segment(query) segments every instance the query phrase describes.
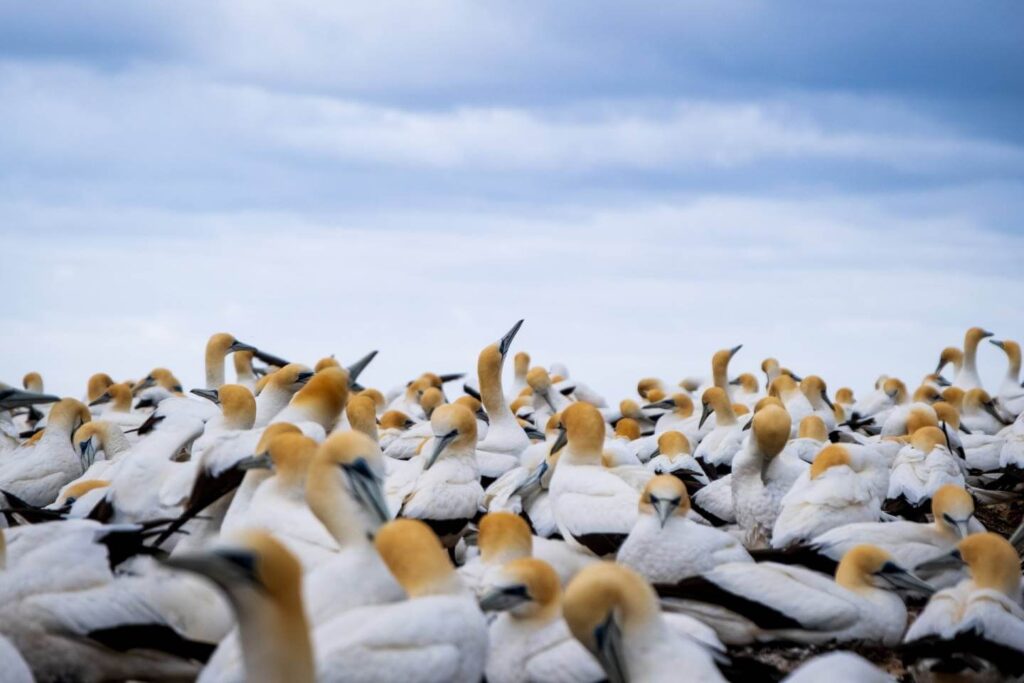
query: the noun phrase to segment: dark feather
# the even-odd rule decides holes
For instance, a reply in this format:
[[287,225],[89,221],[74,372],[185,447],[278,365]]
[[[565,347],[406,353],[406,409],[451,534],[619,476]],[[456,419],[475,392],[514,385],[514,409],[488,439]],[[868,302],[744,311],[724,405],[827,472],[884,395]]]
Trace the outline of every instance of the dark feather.
[[815,571],[830,575],[834,574],[838,563],[820,552],[815,546],[804,544],[796,544],[783,549],[776,549],[772,548],[749,550],[751,557],[757,562],[772,562],[789,565],[799,565]]
[[575,540],[599,557],[603,557],[615,554],[626,539],[627,534],[613,533],[594,533],[573,536]]
[[166,653],[185,659],[205,663],[209,658],[216,647],[216,643],[208,643],[186,639],[169,626],[158,624],[131,624],[92,631],[87,634],[89,638],[115,651],[126,652],[132,650],[148,650]]
[[791,617],[769,606],[732,593],[703,577],[696,576],[684,579],[675,584],[655,584],[654,587],[659,597],[699,602],[718,605],[744,617],[764,630],[802,629],[804,625]]
[[155,413],[148,417],[146,421],[136,430],[139,435],[144,435],[154,430],[158,424],[164,420],[166,417]]

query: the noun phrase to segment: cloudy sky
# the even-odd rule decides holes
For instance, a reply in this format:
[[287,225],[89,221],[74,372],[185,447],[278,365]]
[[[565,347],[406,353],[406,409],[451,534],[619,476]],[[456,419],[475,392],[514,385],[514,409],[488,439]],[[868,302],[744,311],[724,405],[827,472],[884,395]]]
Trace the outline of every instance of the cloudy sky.
[[[1019,3],[875,2],[562,2],[380,1],[369,3],[218,1],[0,2],[0,282],[6,301],[0,312],[0,379],[17,384],[25,371],[40,370],[52,392],[79,395],[92,371],[137,377],[158,365],[170,366],[189,386],[202,381],[202,348],[209,333],[224,330],[278,354],[310,362],[332,352],[343,360],[381,350],[364,381],[385,388],[427,369],[444,372],[474,368],[476,352],[524,316],[518,346],[544,365],[557,360],[611,398],[623,397],[643,374],[673,379],[706,372],[712,351],[744,342],[735,367],[753,369],[769,354],[794,369],[863,391],[883,372],[914,382],[933,368],[939,350],[977,323],[1007,338],[1024,338],[1024,9]],[[990,385],[1004,372],[999,350],[985,345],[979,362]]]

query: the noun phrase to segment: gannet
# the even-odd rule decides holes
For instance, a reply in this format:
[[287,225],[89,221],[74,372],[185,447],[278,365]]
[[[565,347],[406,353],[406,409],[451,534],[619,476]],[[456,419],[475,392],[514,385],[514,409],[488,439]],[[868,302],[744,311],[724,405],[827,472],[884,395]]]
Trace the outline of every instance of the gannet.
[[738,403],[751,409],[761,397],[759,384],[756,377],[750,373],[742,373],[728,383],[733,387],[732,396],[733,403]]
[[256,352],[256,348],[240,341],[228,333],[216,333],[211,336],[207,343],[205,353],[205,372],[207,389],[218,389],[225,381],[225,373],[224,360],[226,355],[238,351]]
[[[806,544],[783,550],[757,554],[757,560],[769,559],[788,564],[800,564],[831,575],[844,555],[856,545],[870,543],[890,553],[897,564],[904,567],[915,567],[939,554],[951,551],[961,539],[971,534],[985,531],[984,527],[974,516],[974,503],[970,495],[961,487],[947,483],[937,490],[931,500],[931,509],[934,520],[931,524],[906,521],[853,523],[834,528],[815,537]],[[937,576],[927,575],[928,582],[938,587],[948,584],[949,575]]]
[[530,369],[527,378],[528,385],[533,391],[533,411],[534,419],[539,422],[545,422],[550,415],[560,412],[573,403],[553,388],[551,378],[545,369],[539,366]]
[[100,372],[92,374],[87,381],[86,402],[91,402],[99,398],[106,390],[109,386],[115,383],[109,374]]
[[645,408],[665,408],[669,411],[660,416],[656,424],[654,434],[658,436],[667,431],[677,431],[682,433],[690,440],[696,442],[701,437],[699,425],[700,416],[694,415],[694,403],[688,394],[679,392],[674,394],[670,398],[645,406]]
[[49,415],[45,432],[36,444],[22,446],[6,454],[0,462],[0,489],[13,494],[31,505],[42,506],[49,504],[57,497],[60,488],[82,474],[87,466],[72,442],[73,435],[80,425],[91,420],[91,414],[87,407],[76,399],[66,398],[54,404]]
[[1000,409],[1005,412],[1007,417],[1012,419],[1024,412],[1024,386],[1022,386],[1020,377],[1022,360],[1021,347],[1017,342],[1009,340],[990,340],[990,342],[1002,350],[1007,355],[1007,370],[997,392],[997,399]]
[[501,375],[502,366],[511,344],[523,321],[519,320],[497,343],[485,347],[480,353],[478,360],[478,374],[480,385],[480,397],[490,421],[486,437],[477,444],[477,458],[484,487],[518,463],[519,456],[530,444],[529,439],[508,407],[502,390]]
[[98,398],[90,402],[89,406],[91,411],[99,412],[105,421],[112,422],[125,429],[136,429],[147,419],[147,415],[140,413],[133,413],[132,408],[133,397],[132,390],[128,383],[123,382],[110,385]]
[[251,391],[255,391],[257,381],[257,377],[254,371],[252,362],[253,358],[253,351],[240,350],[233,353],[233,363],[236,375],[236,383],[246,387]]
[[896,679],[861,657],[851,652],[837,651],[813,657],[802,664],[783,680],[783,683],[820,683],[827,680],[831,683],[896,683]]
[[708,477],[691,454],[690,443],[686,436],[677,431],[664,431],[657,437],[657,448],[647,464],[647,468],[656,474],[670,474],[680,479],[686,486],[688,491],[696,491],[705,486],[709,483]]
[[829,529],[854,522],[871,522],[880,520],[884,488],[888,475],[888,466],[879,467],[878,455],[868,447],[849,444],[831,444],[818,453],[808,471],[800,476],[782,500],[780,512],[772,531],[771,546],[777,548],[800,542],[808,541]]
[[[825,423],[829,432],[836,428],[835,411],[835,406],[829,398],[825,381],[817,375],[807,375],[801,381],[799,387],[811,406],[813,413]],[[794,429],[798,426],[804,416],[793,419]]]
[[[814,407],[802,387],[802,382],[798,382],[788,375],[782,374],[771,383],[768,390],[769,396],[776,397],[782,402],[783,406],[791,416],[792,424],[794,429],[806,415],[816,414]],[[808,393],[820,395],[824,388],[824,383],[816,377],[808,387]]]
[[326,432],[330,432],[344,409],[348,396],[348,374],[343,368],[327,367],[314,374],[292,398],[287,406],[272,418],[271,423],[288,422],[302,428],[303,423],[311,422],[318,425]]
[[256,399],[257,411],[255,421],[256,428],[265,426],[287,407],[295,394],[302,389],[314,373],[303,365],[294,363],[285,366],[269,374],[264,377]]
[[380,418],[379,441],[384,454],[390,459],[407,460],[418,454],[425,443],[429,438],[429,434],[424,435],[421,430],[412,430],[418,424],[404,413],[394,410],[388,410]]
[[564,618],[573,636],[597,658],[609,680],[618,683],[633,681],[726,681],[715,665],[714,657],[706,647],[670,629],[661,613],[656,595],[647,581],[630,569],[613,563],[600,562],[584,569],[567,587],[563,603]]
[[336,541],[312,512],[306,501],[306,484],[309,467],[318,446],[317,442],[303,435],[287,433],[276,436],[269,444],[268,453],[273,465],[273,474],[258,486],[246,510],[241,514],[225,519],[221,532],[222,537],[241,529],[259,528],[272,532],[298,559],[307,572],[334,557],[340,549]]
[[808,468],[801,461],[788,461],[778,457],[785,446],[791,432],[791,418],[784,408],[769,403],[754,414],[750,436],[733,459],[731,477],[732,499],[737,522],[744,532],[744,544],[749,548],[767,547],[774,524],[780,513],[783,498],[795,482]]
[[733,399],[733,386],[730,384],[728,374],[728,367],[731,360],[742,347],[742,343],[729,349],[723,349],[718,351],[713,354],[711,362],[712,370],[712,385],[724,390],[732,403]]
[[499,566],[486,580],[482,588],[480,607],[486,611],[500,612],[489,627],[490,644],[485,672],[487,680],[496,683],[527,683],[533,681],[549,681],[553,683],[595,683],[605,678],[602,668],[594,658],[572,635],[561,613],[561,589],[558,576],[548,563],[532,558],[520,558]]
[[302,603],[302,565],[281,542],[265,531],[240,531],[211,550],[175,555],[165,561],[169,567],[202,575],[214,582],[229,598],[238,619],[244,664],[244,680],[253,683],[313,683],[315,679],[315,666],[308,622]]
[[530,445],[520,458],[520,465],[506,472],[485,490],[481,506],[487,511],[508,511],[526,516],[538,536],[548,538],[558,533],[547,489],[556,467],[560,451],[555,446],[563,447],[565,443],[560,413],[550,417],[545,427],[545,440]]
[[402,596],[401,589],[388,572],[370,540],[377,529],[391,519],[382,488],[384,473],[383,457],[377,444],[366,435],[356,432],[346,432],[334,435],[320,445],[310,465],[306,485],[306,496],[309,507],[338,544],[341,552],[308,575],[305,590],[308,613],[314,624],[319,624],[354,606],[396,601]]
[[562,537],[573,547],[587,550],[598,556],[614,553],[632,528],[637,516],[638,492],[622,479],[604,468],[601,459],[605,428],[605,424],[599,411],[589,403],[577,402],[563,412],[562,418],[567,440],[550,483],[549,492],[555,520]]
[[993,336],[993,333],[978,327],[972,327],[965,333],[962,364],[953,381],[953,386],[966,390],[982,387],[982,382],[978,374],[976,357],[979,344],[983,339]]
[[954,587],[936,593],[908,631],[902,651],[905,661],[912,662],[915,673],[920,676],[971,671],[974,680],[1015,680],[1024,673],[1024,611],[1021,607],[1021,576],[1019,556],[1012,545],[995,533],[979,533],[967,537],[949,554],[923,565],[940,568],[966,564],[971,576]]
[[740,448],[746,433],[742,430],[747,421],[738,419],[725,391],[718,387],[710,387],[702,395],[702,414],[699,425],[703,426],[704,422],[713,411],[716,418],[715,426],[699,443],[694,453],[694,457],[720,472],[727,471],[731,466],[732,459]]
[[595,561],[593,556],[574,550],[562,541],[533,536],[527,522],[518,515],[507,512],[499,511],[489,513],[480,520],[477,541],[479,554],[466,562],[459,570],[459,574],[470,588],[477,592],[488,576],[508,562],[519,559],[533,557],[543,561],[555,570],[562,584],[566,584],[582,568]]
[[963,363],[963,352],[957,347],[951,346],[943,349],[941,353],[934,373],[940,376],[946,365],[952,365],[954,378],[960,375]]
[[[307,436],[321,443],[324,437],[322,433],[304,432],[291,423],[276,423],[263,429],[240,433],[235,439],[224,441],[207,451],[200,466],[186,510],[192,510],[195,514],[202,512],[214,522],[212,531],[217,532],[241,528],[238,520],[243,518],[251,505],[253,497],[262,484],[272,476],[273,463],[269,452],[271,443],[279,436],[286,434]],[[215,507],[226,504],[223,511],[207,508],[219,500]],[[181,542],[187,546],[190,537],[196,535],[194,531]],[[224,496],[233,491],[232,495]]]
[[468,409],[458,404],[446,404],[434,410],[430,423],[434,437],[424,446],[424,452],[410,463],[409,471],[400,475],[411,479],[402,482],[397,475],[387,483],[389,504],[396,516],[418,519],[427,523],[449,548],[454,547],[466,526],[476,514],[483,494],[477,460],[476,418]]
[[821,449],[829,444],[828,430],[823,420],[816,415],[811,415],[802,419],[798,426],[796,437],[787,442],[779,457],[791,462],[801,461],[808,464],[813,462],[814,458]]
[[408,596],[408,600],[353,609],[316,628],[314,632],[314,649],[317,653],[318,681],[416,680],[425,682],[478,681],[483,677],[487,648],[487,623],[473,595],[462,585],[442,545],[427,525],[417,520],[398,519],[378,530],[374,543],[382,559]]
[[526,351],[521,351],[516,353],[513,359],[514,374],[511,388],[511,392],[506,398],[509,402],[513,399],[519,396],[520,392],[528,386],[528,373],[530,369],[530,356]]
[[[326,623],[348,610],[362,606],[395,602],[406,596],[384,564],[371,541],[373,533],[390,518],[380,485],[383,474],[382,456],[376,443],[356,431],[334,434],[319,446],[310,465],[306,483],[306,499],[311,510],[338,544],[339,553],[305,574],[302,591],[307,616],[313,626]],[[205,668],[201,680],[216,681],[241,680],[244,674],[240,642],[236,633],[228,636]]]
[[978,388],[973,388],[966,391],[964,395],[961,411],[961,425],[972,434],[980,434],[995,435],[1011,422],[1000,414],[996,404],[985,390]]
[[757,641],[781,640],[806,643],[868,641],[890,646],[897,644],[906,627],[907,611],[901,599],[890,589],[899,588],[930,594],[934,589],[893,561],[890,554],[872,545],[859,545],[848,551],[837,567],[835,579],[802,567],[770,563],[727,563],[696,577],[671,584],[658,584],[656,588],[663,599],[669,599],[672,608],[700,619],[715,629],[726,644],[744,644]]
[[888,488],[887,499],[894,501],[903,499],[912,507],[919,507],[925,504],[939,487],[948,483],[963,487],[965,483],[962,462],[951,453],[947,446],[947,437],[940,428],[932,426],[927,426],[919,429],[910,437],[910,443],[901,448],[892,465]]
[[753,561],[738,539],[728,533],[688,519],[690,503],[685,487],[677,478],[667,475],[659,475],[649,481],[641,496],[637,521],[617,553],[617,562],[630,567],[652,582],[670,583],[711,569],[724,562]]
[[[40,423],[44,423],[52,403],[57,401],[60,397],[49,397],[53,400],[44,400],[37,404],[31,403],[27,405],[28,409],[26,416],[26,426],[33,427]],[[41,397],[46,396],[43,379],[40,373],[34,371],[24,374],[22,384],[25,393],[23,400],[27,399],[27,394],[35,394]]]

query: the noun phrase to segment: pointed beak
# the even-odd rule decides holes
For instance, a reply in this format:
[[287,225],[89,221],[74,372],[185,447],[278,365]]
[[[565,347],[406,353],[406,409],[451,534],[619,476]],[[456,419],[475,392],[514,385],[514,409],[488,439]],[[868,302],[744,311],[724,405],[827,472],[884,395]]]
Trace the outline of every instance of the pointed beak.
[[465,373],[450,373],[440,375],[440,377],[442,384],[448,383],[463,378],[465,375]]
[[957,570],[963,567],[964,563],[958,550],[954,550],[953,552],[940,555],[936,557],[916,565],[914,569],[916,573],[936,573],[949,570]]
[[96,449],[95,440],[91,437],[88,439],[80,443],[81,460],[89,466],[95,461]]
[[204,389],[196,388],[190,390],[190,393],[205,399],[217,405],[220,405],[219,392],[215,389]]
[[229,347],[228,350],[229,353],[234,352],[245,351],[249,351],[255,353],[257,350],[257,348],[253,346],[240,341],[240,340],[235,339]]
[[524,602],[528,599],[525,593],[525,587],[520,590],[509,590],[499,587],[493,587],[486,590],[478,599],[478,604],[481,610],[487,612],[493,612],[506,611]]
[[957,520],[955,523],[955,529],[958,535],[961,539],[965,538],[971,534],[970,525],[970,518],[964,520]]
[[535,441],[539,440],[543,440],[546,438],[544,433],[532,427],[527,427],[523,429],[527,435],[530,439]]
[[148,376],[133,386],[132,391],[132,395],[136,395],[143,390],[149,388],[155,384],[155,380],[152,376]]
[[738,386],[741,384],[741,380],[737,377],[729,381],[728,384],[732,386]]
[[702,403],[702,412],[701,417],[699,421],[698,428],[702,428],[704,424],[712,412],[711,406],[707,403]]
[[740,350],[741,350],[743,346],[744,345],[740,344],[729,350],[729,355],[730,359]]
[[311,371],[302,371],[296,374],[296,383],[302,385],[306,384],[314,375],[315,373]]
[[378,353],[378,350],[373,350],[346,368],[349,374],[349,381],[350,385],[354,384],[360,375],[372,361]]
[[245,345],[248,349],[237,349],[240,350],[252,350],[254,357],[270,366],[281,368],[289,364],[287,360],[276,356],[267,352]]
[[369,516],[378,526],[388,523],[391,519],[391,514],[379,479],[370,468],[368,463],[364,459],[360,458],[351,463],[341,465],[344,473],[348,479],[353,495]]
[[935,371],[935,375],[936,374],[940,373],[942,369],[945,365],[945,361],[941,360],[939,360],[936,367]]
[[1004,349],[1004,345],[1003,341],[1000,340],[990,339],[990,343],[996,346],[1001,349]]
[[667,399],[643,406],[643,410],[652,409],[670,409],[674,408],[674,401],[671,399]]
[[559,429],[558,435],[549,453],[552,454],[557,452],[567,445],[568,442],[567,437],[567,433],[565,428]]
[[490,423],[490,419],[486,412],[483,408],[479,408],[475,414],[477,419],[482,421],[489,426]]
[[543,477],[549,468],[547,461],[545,460],[531,472],[529,476],[513,491],[513,495],[519,495],[530,492],[535,487],[539,487]]
[[1006,420],[1003,417],[998,411],[995,406],[992,402],[985,402],[983,406],[984,411],[990,415],[1002,424],[1007,424]]
[[895,564],[888,562],[879,574],[881,578],[894,587],[919,593],[926,595],[931,595],[935,593],[936,589],[932,586],[918,577]]
[[[249,556],[226,550],[221,550],[190,552],[178,554],[157,560],[167,568],[198,574],[205,577],[224,589],[242,582],[258,582],[250,566],[255,566],[255,560]],[[239,558],[235,560],[229,559],[229,555]]]
[[951,382],[940,375],[936,379],[936,383],[941,387],[947,387],[951,386]]
[[834,411],[835,407],[833,403],[827,395],[827,391],[823,389],[821,392],[821,397],[830,410]]
[[109,393],[105,393],[87,405],[91,407],[108,403],[112,400],[112,398]]
[[670,500],[659,498],[653,498],[652,502],[659,520],[660,525],[663,529],[667,522],[679,505],[679,501]]
[[266,469],[268,470],[273,469],[273,464],[269,454],[264,454],[248,456],[236,462],[234,466],[236,469],[243,470]]
[[983,330],[981,336],[982,339],[990,337],[991,337],[995,334],[992,332],[987,330]]
[[523,323],[525,319],[519,319],[513,326],[499,341],[499,351],[503,358],[505,357],[510,347],[512,342]]
[[624,653],[620,629],[615,622],[613,614],[609,614],[608,619],[595,630],[595,639],[597,647],[596,656],[604,669],[610,683],[627,683],[629,679],[626,671]]
[[458,435],[458,431],[454,430],[440,437],[434,436],[434,447],[432,453],[424,464],[423,469],[426,470],[430,469],[444,450]]

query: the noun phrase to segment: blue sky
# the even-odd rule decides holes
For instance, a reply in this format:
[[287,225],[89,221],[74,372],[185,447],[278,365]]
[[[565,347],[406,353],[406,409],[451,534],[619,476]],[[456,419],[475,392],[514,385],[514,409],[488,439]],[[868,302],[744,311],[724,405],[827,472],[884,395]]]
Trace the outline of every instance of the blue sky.
[[[41,370],[53,391],[78,394],[91,371],[134,377],[162,364],[198,384],[204,337],[222,328],[278,353],[311,361],[330,351],[343,357],[383,350],[367,380],[387,387],[423,370],[472,369],[476,350],[523,316],[521,343],[539,362],[564,361],[575,374],[617,399],[643,374],[675,379],[707,371],[708,356],[718,347],[747,344],[736,365],[754,369],[765,355],[863,392],[881,371],[915,382],[968,325],[981,324],[1010,339],[1023,337],[1024,175],[1024,11],[1018,3],[852,2],[561,3],[463,2],[0,2],[0,229],[5,247],[0,283],[7,295],[0,322],[6,333],[0,379],[16,383],[27,369]],[[980,364],[991,384],[1003,369],[998,350],[985,347]]]

